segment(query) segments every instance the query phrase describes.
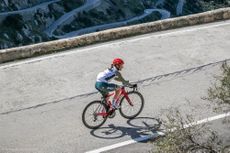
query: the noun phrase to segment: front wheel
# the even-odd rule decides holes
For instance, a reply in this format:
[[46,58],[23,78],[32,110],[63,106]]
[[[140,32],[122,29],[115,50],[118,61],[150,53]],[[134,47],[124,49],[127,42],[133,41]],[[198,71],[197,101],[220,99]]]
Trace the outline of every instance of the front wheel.
[[98,128],[103,125],[103,124],[106,120],[107,118],[106,114],[107,114],[108,109],[106,105],[107,104],[105,104],[100,101],[94,101],[90,103],[85,107],[85,108],[82,114],[82,121],[86,127],[91,128],[89,129],[94,129]]
[[130,119],[134,118],[141,113],[142,110],[144,106],[144,99],[140,92],[134,91],[130,91],[132,92],[128,92],[127,95],[129,97],[122,97],[120,104],[120,109],[119,109],[121,116],[123,116],[125,118]]

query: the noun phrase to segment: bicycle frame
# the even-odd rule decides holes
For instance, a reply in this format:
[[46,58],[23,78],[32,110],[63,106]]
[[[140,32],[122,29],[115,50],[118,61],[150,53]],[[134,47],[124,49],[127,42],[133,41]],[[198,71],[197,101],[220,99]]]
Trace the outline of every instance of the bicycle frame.
[[[112,104],[110,100],[108,99],[113,95],[115,94],[114,93],[108,94],[106,98],[103,98],[102,102],[105,101],[111,110],[107,112],[104,108],[101,112],[97,113],[96,112],[96,116],[100,116],[107,117],[109,114],[110,116],[111,111],[112,112],[116,110],[112,108]],[[120,90],[120,92],[116,101],[117,104],[120,105],[120,101],[122,97],[125,97],[128,103],[132,106],[133,106],[133,104],[128,96],[128,95],[126,91],[124,86],[122,86]]]

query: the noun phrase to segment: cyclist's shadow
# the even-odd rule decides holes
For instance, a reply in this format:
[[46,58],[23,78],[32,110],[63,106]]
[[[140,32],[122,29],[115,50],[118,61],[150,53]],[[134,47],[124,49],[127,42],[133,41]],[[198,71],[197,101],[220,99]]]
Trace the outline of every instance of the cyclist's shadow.
[[95,137],[103,139],[115,139],[120,138],[125,136],[129,136],[130,137],[134,140],[142,142],[145,142],[145,138],[147,141],[148,137],[151,137],[153,139],[158,137],[160,135],[156,132],[161,129],[160,128],[162,123],[159,119],[148,117],[136,117],[138,118],[131,119],[127,121],[127,122],[129,126],[125,127],[126,126],[116,126],[113,124],[109,124],[108,127],[102,127],[91,131],[90,133]]

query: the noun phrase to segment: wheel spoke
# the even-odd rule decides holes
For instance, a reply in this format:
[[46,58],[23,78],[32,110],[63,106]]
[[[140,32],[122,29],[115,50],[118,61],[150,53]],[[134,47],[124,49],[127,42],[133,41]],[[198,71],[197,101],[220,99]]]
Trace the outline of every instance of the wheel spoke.
[[99,101],[94,101],[87,105],[85,109],[84,110],[82,118],[84,124],[89,128],[95,128],[99,127],[105,122],[106,118],[100,115],[96,115],[97,113],[101,113],[103,110],[104,108],[106,111],[105,107],[106,106]]
[[133,105],[130,105],[126,98],[123,98],[121,102],[121,106],[120,111],[121,115],[126,118],[132,118],[138,115],[141,111],[143,107],[144,102],[143,98],[141,94],[137,92],[129,92],[128,95],[130,100]]

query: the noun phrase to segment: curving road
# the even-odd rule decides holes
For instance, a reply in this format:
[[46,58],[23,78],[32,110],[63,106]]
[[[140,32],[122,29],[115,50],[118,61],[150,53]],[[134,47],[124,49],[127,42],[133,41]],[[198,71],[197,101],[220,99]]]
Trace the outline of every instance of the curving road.
[[[135,139],[143,136],[137,126],[128,124],[126,119],[122,118],[118,112],[115,118],[109,120],[104,124],[104,128],[93,131],[84,127],[81,120],[82,109],[91,101],[100,98],[100,94],[90,94],[95,91],[94,86],[96,74],[106,68],[111,64],[111,60],[115,57],[122,57],[126,62],[122,75],[131,81],[139,81],[140,92],[145,96],[145,106],[143,111],[140,115],[139,123],[143,123],[146,119],[163,118],[160,114],[161,109],[166,109],[172,106],[179,106],[186,112],[192,111],[196,120],[199,120],[216,115],[211,109],[211,107],[207,107],[208,102],[200,99],[207,94],[207,90],[215,79],[213,76],[218,76],[220,72],[221,61],[230,59],[230,54],[229,50],[230,46],[230,20],[219,22],[188,27],[133,37],[85,47],[68,50],[64,52],[40,57],[7,63],[0,65],[0,137],[0,153],[10,152],[21,153],[33,152],[40,153],[81,153]],[[137,143],[138,146],[131,145],[106,151],[110,153],[146,153],[151,149],[152,145],[148,143]],[[223,141],[229,143],[229,128],[225,129],[220,123],[213,123],[214,127],[218,128],[228,141]],[[186,100],[190,101],[197,107],[196,112],[187,104]],[[137,119],[132,122],[138,124]]]
[[118,27],[127,25],[130,22],[137,21],[149,15],[154,12],[160,12],[162,16],[161,19],[169,18],[171,14],[170,13],[170,12],[165,10],[159,9],[146,9],[142,15],[135,17],[134,18],[119,22],[112,23],[100,25],[87,28],[82,29],[68,33],[64,35],[58,36],[53,34],[54,37],[57,38],[61,39],[62,38],[74,37],[75,36],[84,34],[94,32],[98,30],[102,30]]
[[[68,20],[70,21],[67,23],[69,23],[74,19],[73,15],[87,8],[82,8],[85,6],[89,9],[91,9],[100,5],[100,0],[92,1],[88,0],[85,5],[70,12],[63,16],[52,24],[45,32],[49,37],[53,37],[52,36],[59,39],[64,38],[72,37],[84,34],[102,30],[118,27],[127,25],[130,22],[139,20],[149,15],[153,12],[157,12],[161,13],[162,16],[161,19],[165,19],[170,17],[171,15],[171,13],[169,11],[161,9],[146,9],[142,15],[123,21],[112,23],[100,25],[95,26],[82,29],[70,32],[63,35],[56,35],[52,33],[58,28],[58,26],[64,23],[67,24],[66,21]],[[179,15],[182,14],[184,2],[184,0],[179,0],[176,11],[178,16]],[[166,1],[162,0],[159,0],[156,4],[157,5],[162,4]],[[96,3],[94,7],[93,5],[93,2]],[[69,20],[72,16],[73,17],[72,20]]]
[[177,15],[181,15],[183,12],[183,8],[185,1],[186,0],[179,0],[177,7],[176,12]]
[[67,24],[67,21],[70,22],[74,19],[74,15],[78,13],[79,12],[86,11],[97,7],[101,4],[101,0],[86,0],[85,4],[84,5],[69,12],[60,17],[60,18],[51,24],[45,31],[46,34],[50,37],[54,36],[53,35],[53,33],[58,27],[58,26],[64,23]]
[[[174,30],[158,35],[154,33],[148,35],[144,35],[137,38],[131,38],[112,43],[96,46],[90,46],[85,49],[75,49],[71,52],[64,53],[56,56],[52,56],[35,60],[34,62],[23,63],[12,67],[0,67],[0,87],[0,99],[2,100],[0,103],[0,113],[23,108],[52,101],[63,98],[90,92],[94,90],[93,86],[95,78],[97,72],[109,65],[112,58],[116,56],[124,57],[127,61],[127,67],[134,70],[124,71],[125,75],[131,80],[145,79],[145,78],[178,70],[197,66],[225,59],[230,58],[230,54],[229,50],[230,46],[229,40],[230,20],[221,22],[222,23],[208,24],[194,27],[188,27],[181,30],[179,29]],[[84,63],[92,63],[93,65],[86,64]],[[143,69],[143,64],[145,68]]]
[[[169,18],[171,14],[170,13],[169,11],[160,9],[147,9],[145,10],[143,15],[132,18],[125,21],[118,22],[107,24],[95,26],[74,31],[61,36],[52,34],[58,27],[64,23],[65,24],[71,23],[74,19],[74,15],[78,13],[78,12],[82,12],[83,10],[87,11],[97,7],[101,5],[101,0],[86,0],[85,4],[84,5],[69,12],[60,17],[59,19],[55,21],[44,31],[49,37],[64,38],[71,37],[87,33],[94,32],[98,30],[102,30],[127,25],[128,22],[139,20],[147,16],[153,12],[157,11],[158,12],[162,15],[161,19]],[[31,13],[36,11],[37,9],[47,7],[49,4],[54,3],[59,1],[61,0],[54,0],[52,1],[43,3],[33,7],[21,10],[9,12],[0,13],[0,22],[7,16],[13,14],[31,14]],[[177,15],[178,15],[182,14],[184,2],[184,0],[179,0],[177,7]],[[157,5],[162,4],[166,1],[162,0],[159,0],[156,4]]]
[[61,1],[59,0],[52,0],[54,1],[45,2],[30,8],[28,8],[16,11],[6,12],[0,13],[0,22],[7,16],[16,14],[29,15],[32,13],[36,12],[36,10],[40,8],[44,8],[48,6],[50,4]]

